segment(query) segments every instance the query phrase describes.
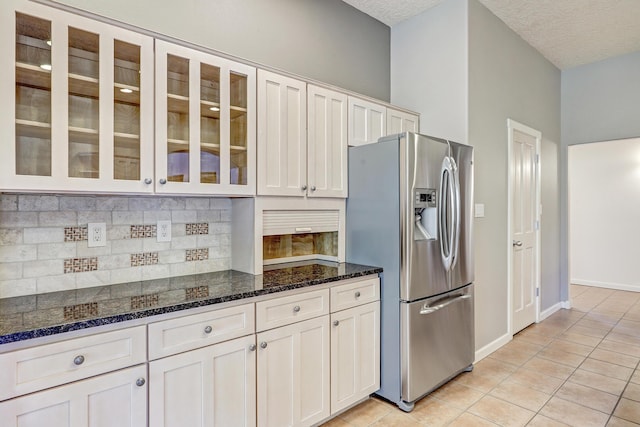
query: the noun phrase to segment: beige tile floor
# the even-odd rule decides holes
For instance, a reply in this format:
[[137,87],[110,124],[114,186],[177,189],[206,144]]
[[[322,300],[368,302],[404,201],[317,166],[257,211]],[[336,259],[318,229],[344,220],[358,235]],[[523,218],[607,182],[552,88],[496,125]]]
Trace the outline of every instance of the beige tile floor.
[[512,341],[476,364],[472,372],[462,374],[418,402],[411,413],[404,413],[391,404],[377,398],[370,399],[324,424],[323,427],[380,426],[566,426],[586,427],[591,426],[640,426],[640,293],[570,285],[572,309],[558,311],[539,324],[535,324],[518,333]]

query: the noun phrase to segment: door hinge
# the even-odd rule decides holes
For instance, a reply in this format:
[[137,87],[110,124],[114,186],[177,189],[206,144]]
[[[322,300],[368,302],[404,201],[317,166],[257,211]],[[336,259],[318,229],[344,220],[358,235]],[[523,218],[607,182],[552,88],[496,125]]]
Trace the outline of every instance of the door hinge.
[[540,292],[540,288],[538,286],[536,289],[536,297],[539,297]]

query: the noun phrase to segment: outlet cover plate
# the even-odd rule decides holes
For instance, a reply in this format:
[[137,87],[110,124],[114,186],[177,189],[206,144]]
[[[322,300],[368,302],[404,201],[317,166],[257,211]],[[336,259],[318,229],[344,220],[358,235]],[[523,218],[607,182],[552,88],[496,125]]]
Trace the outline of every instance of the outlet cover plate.
[[87,235],[88,239],[88,247],[101,247],[106,246],[106,239],[107,241],[106,232],[106,223],[88,223],[88,231]]
[[171,226],[171,221],[167,220],[161,220],[157,222],[157,242],[170,242],[172,233]]

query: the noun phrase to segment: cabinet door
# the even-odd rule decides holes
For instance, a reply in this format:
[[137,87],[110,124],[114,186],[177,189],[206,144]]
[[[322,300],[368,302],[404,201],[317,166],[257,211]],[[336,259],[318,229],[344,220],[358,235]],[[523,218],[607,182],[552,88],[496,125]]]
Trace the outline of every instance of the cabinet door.
[[39,427],[43,426],[54,427],[138,427],[147,425],[146,365],[141,365],[122,370],[20,397],[0,403],[0,418],[4,427]]
[[258,425],[271,427],[286,426],[309,426],[330,416],[329,399],[329,316],[323,316],[257,334],[258,350],[257,363],[258,375],[257,390],[258,412]]
[[262,195],[301,196],[306,195],[307,183],[306,83],[280,75],[262,70],[258,70],[258,185],[257,194]]
[[353,404],[379,389],[380,383],[380,327],[379,322],[380,316],[379,301],[331,314],[331,413],[333,414]]
[[347,175],[347,112],[348,104],[346,95],[341,93],[310,85],[308,85],[308,188],[307,193],[309,197],[333,197],[346,198],[348,194]]
[[387,108],[387,134],[391,135],[407,131],[412,132],[419,132],[419,117],[415,115]]
[[378,104],[353,97],[348,97],[349,107],[349,136],[348,145],[355,146],[377,142],[380,137],[387,135],[386,128],[386,107]]
[[190,194],[254,195],[255,188],[255,68],[244,65],[188,48],[157,40],[156,47],[156,193]]
[[149,391],[150,405],[150,426],[191,426],[254,426],[255,422],[256,390],[255,392],[256,371],[255,335],[244,337],[150,362],[149,367],[150,387]]
[[0,155],[6,162],[0,173],[0,189],[49,191],[124,192],[147,193],[153,191],[153,38],[27,1],[13,1],[11,12],[4,10],[1,19],[0,53],[3,57],[2,74],[16,79],[1,79],[0,91],[5,97],[0,108],[0,136],[5,143],[0,145]]

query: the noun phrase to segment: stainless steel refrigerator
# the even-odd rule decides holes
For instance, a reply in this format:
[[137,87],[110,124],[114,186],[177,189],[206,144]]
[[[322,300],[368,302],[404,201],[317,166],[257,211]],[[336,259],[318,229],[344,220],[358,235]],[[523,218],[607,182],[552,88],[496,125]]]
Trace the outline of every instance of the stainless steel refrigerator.
[[438,138],[408,132],[383,138],[376,143],[349,148],[349,194],[346,211],[346,259],[350,262],[383,267],[381,286],[381,387],[377,394],[397,404],[402,410],[411,411],[417,400],[463,371],[472,369],[474,357],[474,315],[473,292],[474,267],[472,225],[473,181],[473,147]]

